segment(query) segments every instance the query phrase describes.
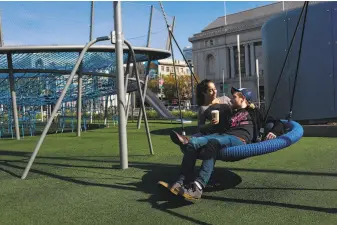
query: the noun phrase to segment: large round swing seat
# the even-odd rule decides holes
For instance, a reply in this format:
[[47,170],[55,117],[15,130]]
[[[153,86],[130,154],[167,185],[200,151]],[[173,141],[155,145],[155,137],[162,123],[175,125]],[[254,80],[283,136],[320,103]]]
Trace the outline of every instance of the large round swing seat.
[[289,131],[283,135],[271,140],[262,141],[262,142],[238,146],[228,147],[223,148],[218,159],[224,161],[238,161],[247,158],[266,154],[274,152],[285,148],[299,141],[303,135],[304,131],[302,126],[298,123],[294,121],[289,122],[286,120],[282,120],[283,124],[284,122]]

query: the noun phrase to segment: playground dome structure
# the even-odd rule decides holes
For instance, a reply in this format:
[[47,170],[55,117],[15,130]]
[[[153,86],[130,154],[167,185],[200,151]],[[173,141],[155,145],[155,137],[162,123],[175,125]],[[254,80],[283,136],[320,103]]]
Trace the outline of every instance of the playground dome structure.
[[[24,135],[25,131],[29,130],[30,134],[34,135],[36,128],[36,122],[38,117],[43,120],[43,108],[47,108],[47,120],[38,142],[22,175],[22,179],[25,179],[51,126],[56,123],[57,129],[62,129],[67,122],[67,115],[65,111],[69,110],[77,116],[76,122],[72,121],[72,131],[77,130],[77,136],[81,136],[81,131],[86,128],[87,115],[81,111],[88,112],[88,105],[98,98],[104,101],[104,116],[106,121],[109,97],[117,94],[117,105],[120,161],[122,170],[128,168],[126,124],[130,101],[126,99],[126,94],[137,91],[141,100],[141,109],[138,121],[138,128],[143,117],[150,151],[153,155],[152,143],[146,115],[144,102],[147,101],[156,105],[161,114],[167,116],[166,112],[159,106],[155,95],[147,89],[148,74],[150,67],[146,67],[144,81],[140,79],[138,64],[149,65],[153,61],[167,58],[171,56],[171,51],[146,47],[133,47],[124,37],[122,30],[121,2],[115,1],[113,5],[114,11],[114,30],[108,35],[92,39],[92,30],[90,30],[90,41],[85,45],[11,46],[0,47],[0,138],[6,131],[20,141],[20,131]],[[110,41],[111,45],[96,45],[96,43]],[[91,14],[91,20],[93,13],[93,2]]]
[[[29,131],[31,135],[35,133],[37,118],[43,121],[43,111],[40,107],[47,107],[47,119],[51,113],[50,107],[55,105],[61,93],[81,51],[84,46],[17,46],[15,47],[4,47],[0,48],[0,102],[1,124],[0,135],[9,134],[14,135],[15,122],[11,92],[14,92],[16,97],[15,102],[18,109],[17,116],[20,133],[16,133],[17,138],[24,135],[25,131]],[[77,112],[75,108],[79,93],[78,82],[79,74],[81,74],[82,80],[82,100],[84,111],[89,111],[90,102],[95,99],[104,99],[105,103],[101,104],[106,108],[109,106],[108,98],[117,94],[116,77],[116,61],[115,46],[103,45],[105,46],[92,46],[85,54],[80,68],[74,77],[65,97],[62,100],[61,108],[58,110],[58,114],[62,116],[56,125],[60,129],[64,129],[65,123],[66,111],[73,115]],[[136,47],[134,50],[137,62],[140,63],[169,57],[170,53],[164,50],[142,47]],[[130,56],[127,46],[123,47],[123,63],[130,67]],[[127,90],[131,91],[135,91],[135,83],[132,79]],[[86,118],[84,114],[83,123],[81,129],[86,129]],[[74,131],[74,120],[70,122]],[[105,120],[107,116],[105,113]]]

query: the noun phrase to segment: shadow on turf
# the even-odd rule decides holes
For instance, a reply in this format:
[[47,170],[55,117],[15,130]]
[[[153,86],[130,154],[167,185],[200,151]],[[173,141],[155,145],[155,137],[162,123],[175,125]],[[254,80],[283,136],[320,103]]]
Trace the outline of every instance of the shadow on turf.
[[[183,201],[177,197],[171,195],[168,191],[158,187],[156,183],[160,180],[171,182],[179,173],[179,166],[152,163],[134,162],[130,162],[130,167],[138,168],[147,172],[142,178],[142,182],[120,183],[109,184],[105,183],[97,183],[97,181],[85,180],[81,180],[78,178],[63,176],[35,169],[31,169],[31,173],[38,174],[65,181],[83,185],[104,187],[109,188],[144,192],[150,194],[150,198],[139,201],[150,203],[152,207],[162,211],[189,221],[199,224],[208,224],[172,211],[168,209],[183,207],[191,204],[191,202]],[[304,175],[325,176],[330,176],[337,177],[336,173],[319,173],[299,171],[272,170],[258,169],[234,168],[225,169],[224,168],[216,168],[214,175],[214,179],[224,181],[220,185],[209,189],[204,192],[223,190],[233,188],[241,182],[241,177],[228,170],[241,171],[274,173]],[[300,205],[267,201],[239,199],[214,196],[210,196],[205,193],[202,198],[204,199],[244,204],[263,205],[288,208],[329,213],[337,213],[337,208],[328,208]],[[37,157],[37,159],[47,159],[51,160],[55,159],[70,160],[74,162],[71,164],[47,163],[42,163],[37,160],[34,164],[41,165],[45,165],[61,167],[92,169],[107,169],[111,170],[111,167],[97,166],[75,165],[75,161],[98,162],[112,162],[112,161],[63,157]],[[0,165],[9,168],[9,169],[0,168],[3,171],[15,177],[20,177],[10,169],[19,169],[22,172],[27,161],[17,160],[0,160]],[[27,156],[27,152],[4,151],[0,150],[0,155],[21,156]],[[290,190],[316,190],[315,189],[294,188]],[[319,191],[337,191],[333,189],[316,189]],[[289,190],[288,188],[269,188],[279,190]],[[268,188],[246,188],[247,189],[259,189],[263,190]],[[114,163],[120,162],[115,159]],[[116,166],[112,169],[120,168]],[[241,187],[237,189],[246,189]],[[19,163],[22,165],[17,165]]]
[[[31,173],[39,174],[77,184],[92,186],[96,186],[123,190],[140,191],[151,195],[148,199],[138,200],[141,202],[148,202],[153,208],[196,224],[207,225],[210,223],[203,222],[191,217],[174,212],[168,209],[172,209],[190,205],[193,203],[173,195],[167,190],[159,187],[157,183],[164,175],[167,180],[174,180],[181,169],[177,166],[161,164],[134,163],[130,163],[130,166],[147,171],[140,182],[122,183],[109,184],[99,183],[81,180],[77,178],[63,176],[35,169],[31,169]],[[241,179],[238,175],[223,168],[219,168],[214,174],[213,177],[221,178],[222,183],[217,183],[217,186],[209,187],[207,191],[214,191],[232,188],[241,182]],[[0,161],[0,165],[9,167],[10,168],[23,170],[25,168],[12,163],[23,163],[17,160],[13,161],[8,160],[4,162]],[[8,170],[0,169],[13,176],[18,177],[18,175]],[[66,164],[58,164],[60,168]],[[68,167],[72,167],[72,165],[67,165]],[[42,163],[36,162],[37,165]],[[51,165],[58,165],[54,163]]]
[[[337,177],[337,173],[323,172],[294,171],[287,170],[265,169],[242,168],[234,167],[227,167],[228,170],[249,172],[272,173],[280,174],[297,175],[320,176]],[[40,159],[55,160],[73,161],[86,162],[91,162],[119,163],[119,155],[108,156],[110,155],[103,155],[101,156],[88,156],[54,157],[37,156],[36,160]],[[9,150],[0,150],[0,161],[7,161],[1,159],[1,156],[7,156],[26,157],[28,160],[32,152],[19,151]],[[34,164],[41,164],[58,166],[63,167],[91,168],[96,169],[94,168],[101,169],[111,169],[111,167],[93,166],[86,166],[70,164],[48,163],[43,163],[35,161]],[[151,157],[148,155],[131,155],[130,153],[129,157]],[[12,162],[17,161],[23,161],[24,159],[19,160],[12,160]],[[135,164],[132,162],[129,163],[131,167]],[[113,167],[113,169],[119,169],[119,167]],[[156,164],[147,164],[150,165],[158,165]],[[157,164],[160,165],[166,165],[164,164]],[[99,159],[92,159],[97,158]]]

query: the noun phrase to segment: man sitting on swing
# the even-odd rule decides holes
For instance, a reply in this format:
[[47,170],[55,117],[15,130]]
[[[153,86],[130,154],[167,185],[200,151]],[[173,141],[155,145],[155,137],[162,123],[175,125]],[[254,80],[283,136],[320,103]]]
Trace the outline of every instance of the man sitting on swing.
[[[238,89],[232,88],[232,102],[233,112],[230,118],[229,127],[223,134],[213,134],[200,137],[193,137],[189,138],[181,135],[173,131],[171,134],[171,138],[174,143],[180,146],[184,154],[181,167],[181,174],[178,180],[169,187],[170,191],[175,194],[179,194],[188,199],[199,199],[210,178],[213,171],[216,159],[221,159],[223,156],[221,149],[225,146],[229,147],[247,144],[254,142],[257,137],[255,121],[259,120],[258,111],[255,109],[250,107],[250,102],[252,98],[252,92],[247,89]],[[203,160],[199,173],[196,179],[193,179],[194,170],[196,161],[199,158]],[[274,138],[275,136],[269,134],[269,138]],[[183,185],[187,183],[187,187]]]

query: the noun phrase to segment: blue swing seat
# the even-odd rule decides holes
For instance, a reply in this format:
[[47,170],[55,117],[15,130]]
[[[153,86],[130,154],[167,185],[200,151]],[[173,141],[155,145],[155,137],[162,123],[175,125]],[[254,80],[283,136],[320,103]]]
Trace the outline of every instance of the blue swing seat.
[[283,124],[284,122],[289,131],[281,136],[271,140],[261,141],[263,142],[249,144],[240,146],[226,147],[222,149],[223,153],[223,157],[218,160],[227,161],[238,161],[247,158],[257,156],[274,152],[287,147],[299,141],[303,135],[304,131],[302,126],[298,123],[294,121],[289,122],[286,120],[282,120]]

